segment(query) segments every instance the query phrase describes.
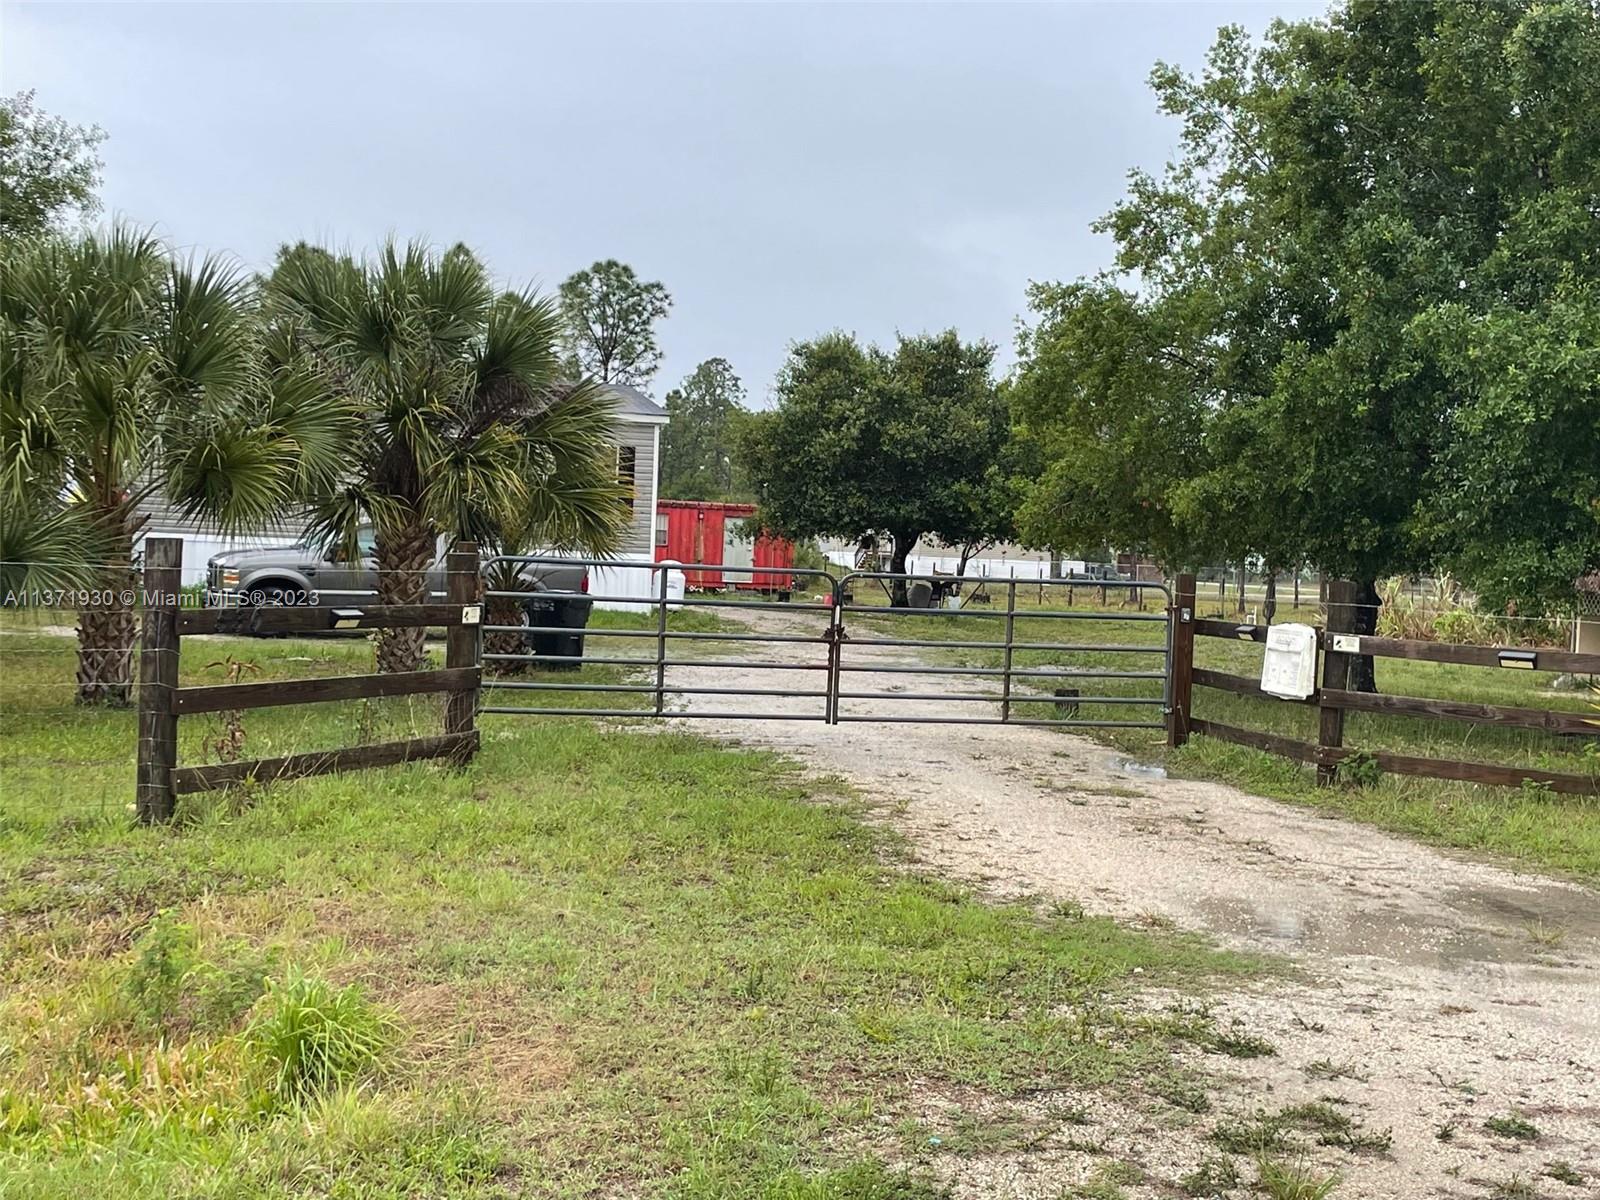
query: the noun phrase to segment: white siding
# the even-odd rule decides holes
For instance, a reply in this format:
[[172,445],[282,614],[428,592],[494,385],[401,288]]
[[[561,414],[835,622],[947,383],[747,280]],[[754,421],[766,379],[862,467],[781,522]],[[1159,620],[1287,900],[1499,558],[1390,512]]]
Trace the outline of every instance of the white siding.
[[624,541],[618,551],[618,558],[652,560],[654,553],[654,519],[657,484],[656,469],[658,458],[659,426],[644,424],[620,424],[618,428],[618,445],[631,447],[635,453],[634,496],[632,518]]

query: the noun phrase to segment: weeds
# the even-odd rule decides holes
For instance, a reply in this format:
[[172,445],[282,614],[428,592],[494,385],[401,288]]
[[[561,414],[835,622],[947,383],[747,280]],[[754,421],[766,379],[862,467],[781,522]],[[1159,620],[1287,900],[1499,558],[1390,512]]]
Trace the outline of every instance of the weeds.
[[1366,790],[1378,786],[1382,781],[1382,771],[1376,758],[1370,752],[1356,751],[1349,754],[1339,761],[1335,770],[1335,778],[1344,787],[1357,790]]
[[1566,931],[1563,927],[1548,925],[1541,919],[1525,926],[1528,936],[1537,944],[1545,948],[1554,949],[1563,944],[1566,938]]
[[1534,1185],[1519,1175],[1512,1176],[1495,1184],[1489,1192],[1489,1200],[1537,1200],[1537,1192]]
[[1359,1082],[1367,1082],[1371,1077],[1363,1073],[1351,1062],[1337,1062],[1326,1058],[1312,1061],[1302,1069],[1308,1079],[1317,1080],[1333,1081],[1344,1078]]
[[1291,1164],[1263,1156],[1257,1160],[1258,1177],[1257,1188],[1272,1200],[1322,1200],[1331,1195],[1341,1179],[1336,1173],[1322,1174],[1308,1164],[1299,1162]]
[[1281,1119],[1262,1110],[1250,1117],[1220,1122],[1210,1132],[1210,1139],[1222,1149],[1231,1154],[1258,1156],[1281,1148],[1285,1143],[1286,1128]]
[[1086,1184],[1068,1191],[1067,1195],[1074,1200],[1125,1200],[1126,1194],[1121,1185],[1136,1185],[1144,1179],[1143,1171],[1133,1164],[1118,1161],[1104,1164],[1097,1170],[1094,1177]]
[[[239,760],[247,737],[242,709],[226,709],[218,714],[220,730],[208,747],[217,755],[218,762],[229,763]],[[254,661],[240,660],[230,655],[207,664],[206,670],[221,670],[226,684],[239,684],[246,675],[260,675],[261,666]]]
[[1385,1153],[1393,1147],[1393,1130],[1369,1131],[1358,1120],[1325,1101],[1290,1106],[1276,1113],[1259,1110],[1250,1117],[1219,1123],[1210,1133],[1211,1140],[1229,1153],[1261,1157],[1300,1144],[1292,1135],[1297,1133],[1314,1137],[1317,1144],[1355,1152]]
[[1174,1077],[1162,1077],[1151,1083],[1151,1091],[1180,1110],[1196,1114],[1204,1113],[1210,1110],[1211,1103],[1204,1086]]
[[135,960],[124,981],[123,992],[135,1020],[144,1027],[157,1030],[167,1030],[177,1010],[184,982],[195,962],[195,937],[192,929],[178,921],[170,910],[163,910],[154,918],[137,944]]
[[1576,1168],[1564,1160],[1553,1160],[1544,1167],[1543,1175],[1565,1185],[1574,1187],[1581,1186],[1585,1180],[1585,1176]]
[[1488,1118],[1483,1124],[1484,1129],[1497,1135],[1520,1141],[1534,1141],[1540,1136],[1536,1126],[1514,1113]]
[[1229,1190],[1240,1187],[1242,1180],[1232,1158],[1218,1157],[1205,1159],[1199,1166],[1181,1178],[1178,1186],[1183,1195],[1208,1200],[1223,1197]]
[[1208,1049],[1229,1057],[1245,1059],[1276,1056],[1276,1047],[1267,1040],[1244,1031],[1236,1025],[1232,1029],[1216,1031],[1206,1044]]
[[393,1018],[368,1003],[354,984],[341,988],[297,973],[270,985],[245,1032],[245,1043],[260,1057],[268,1073],[270,1092],[282,1102],[297,1103],[358,1082],[375,1071],[385,1050],[393,1043],[399,1030]]
[[1383,1153],[1392,1148],[1393,1139],[1392,1130],[1374,1132],[1366,1130],[1359,1121],[1327,1102],[1314,1102],[1286,1108],[1278,1117],[1286,1124],[1315,1136],[1318,1144],[1358,1152],[1365,1151]]

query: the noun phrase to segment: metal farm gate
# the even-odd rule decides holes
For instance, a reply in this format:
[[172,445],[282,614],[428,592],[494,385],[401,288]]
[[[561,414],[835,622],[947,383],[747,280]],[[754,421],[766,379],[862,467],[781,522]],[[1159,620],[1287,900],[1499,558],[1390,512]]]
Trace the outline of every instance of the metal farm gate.
[[[1173,596],[1161,582],[1104,580],[959,580],[946,576],[785,568],[776,582],[771,569],[719,564],[728,592],[679,595],[672,589],[672,576],[693,578],[709,564],[644,564],[542,556],[502,556],[485,561],[484,690],[495,693],[480,711],[494,714],[688,718],[1085,727],[1165,728],[1172,703]],[[627,572],[648,573],[651,597],[593,592],[587,600],[618,605],[636,616],[617,620],[598,608],[582,631],[555,616],[564,593],[545,591],[537,580],[547,570],[586,566],[603,581]],[[927,607],[894,607],[874,601],[897,589],[918,590]],[[1073,601],[1090,592],[1102,599],[1101,607],[1079,607]],[[958,586],[966,590],[955,606],[939,606]],[[593,650],[597,639],[618,639],[618,649]],[[1122,608],[1105,607],[1106,597],[1125,596]],[[561,642],[582,632],[585,648]],[[584,678],[562,678],[563,671],[584,671]],[[1116,639],[1085,631],[1115,630]],[[528,667],[552,669],[531,676]]]
[[[1171,658],[1170,591],[1160,582],[1057,580],[964,581],[980,598],[991,585],[1002,591],[985,605],[919,608],[856,604],[857,587],[927,584],[936,598],[951,577],[854,571],[838,583],[838,629],[834,676],[834,721],[1078,727],[1165,728],[1170,699]],[[996,666],[885,662],[871,654],[876,647],[900,653],[943,650],[1000,656]],[[1104,641],[1084,636],[1056,635],[1052,626],[1078,633],[1077,622],[1093,622],[1089,629],[1127,622],[1152,631],[1149,641]],[[860,691],[859,679],[874,676],[967,681],[967,689],[902,691],[892,686]],[[1138,612],[1072,607],[1077,593],[1108,593],[1139,603]],[[970,631],[972,618],[983,618],[993,631],[948,638],[932,623],[957,620]],[[1161,597],[1155,612],[1143,612],[1142,597],[1151,591]],[[952,702],[973,708],[969,716],[943,710]],[[1027,592],[1039,596],[1035,604],[1018,604]],[[919,711],[905,711],[904,705],[923,706]]]

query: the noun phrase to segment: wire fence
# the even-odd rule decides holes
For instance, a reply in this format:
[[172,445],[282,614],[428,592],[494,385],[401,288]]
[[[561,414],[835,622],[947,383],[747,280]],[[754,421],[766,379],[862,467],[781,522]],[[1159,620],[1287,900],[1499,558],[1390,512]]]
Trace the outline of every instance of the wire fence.
[[[133,808],[141,738],[136,702],[144,580],[136,564],[131,587],[112,589],[111,604],[93,589],[30,589],[0,607],[0,826],[66,816],[126,820]],[[437,733],[446,701],[440,694],[317,703],[244,712],[231,710],[195,715],[179,725],[179,762],[196,766],[332,750]],[[256,637],[213,635],[188,639],[178,665],[182,686],[319,678],[370,672],[375,668],[372,635],[332,631],[312,637]],[[206,609],[207,569],[203,566],[183,569],[179,611]],[[132,614],[113,644],[105,646],[94,616],[114,609]],[[429,664],[442,664],[444,640],[429,636],[422,649]],[[127,571],[126,564],[107,563],[102,569]],[[370,600],[371,590],[351,591]]]

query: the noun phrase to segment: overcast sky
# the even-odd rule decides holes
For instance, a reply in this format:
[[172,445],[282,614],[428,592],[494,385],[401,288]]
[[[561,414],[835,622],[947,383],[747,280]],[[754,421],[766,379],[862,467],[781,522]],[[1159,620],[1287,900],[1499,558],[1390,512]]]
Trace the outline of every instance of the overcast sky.
[[279,243],[305,238],[357,249],[391,234],[473,245],[506,280],[554,289],[563,277],[601,257],[617,257],[670,288],[675,307],[659,332],[666,359],[651,389],[660,396],[705,357],[726,356],[761,405],[791,341],[840,327],[870,340],[951,326],[1009,348],[1027,280],[1067,278],[1107,265],[1110,246],[1087,226],[1118,199],[1129,166],[1157,167],[1173,153],[1177,124],[1157,113],[1145,77],[1157,58],[1196,68],[1219,25],[1236,21],[1259,33],[1275,15],[1315,15],[1324,4],[1225,3],[916,6],[229,4],[0,4],[0,76],[6,93],[34,87],[45,110],[106,128],[104,198],[110,212],[157,225],[180,246],[230,251],[252,266],[267,264]]

